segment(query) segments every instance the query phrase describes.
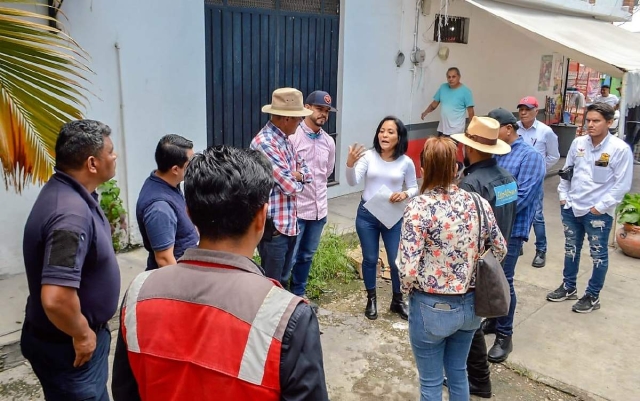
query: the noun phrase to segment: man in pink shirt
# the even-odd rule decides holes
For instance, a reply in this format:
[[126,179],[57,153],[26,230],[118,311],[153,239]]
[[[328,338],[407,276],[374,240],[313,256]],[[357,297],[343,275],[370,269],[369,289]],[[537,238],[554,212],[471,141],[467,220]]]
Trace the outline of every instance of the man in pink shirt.
[[332,97],[325,91],[314,91],[306,97],[305,107],[313,112],[301,122],[295,134],[289,137],[297,154],[305,160],[313,178],[310,182],[305,184],[304,189],[297,197],[297,207],[299,232],[293,255],[292,280],[291,291],[296,295],[304,297],[309,274],[313,257],[318,247],[324,225],[326,224],[328,211],[327,202],[327,182],[334,169],[335,161],[335,141],[321,127],[327,122],[329,112],[337,111],[332,105]]

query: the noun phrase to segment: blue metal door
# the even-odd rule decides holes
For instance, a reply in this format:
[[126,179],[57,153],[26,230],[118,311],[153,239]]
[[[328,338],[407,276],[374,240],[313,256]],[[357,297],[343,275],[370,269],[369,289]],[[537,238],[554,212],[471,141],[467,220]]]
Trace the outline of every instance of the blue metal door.
[[[261,107],[271,102],[271,92],[278,87],[294,87],[302,91],[305,96],[314,90],[326,90],[335,97],[337,91],[339,0],[205,0],[206,59],[207,67],[207,111],[208,145],[222,144],[247,148],[251,140],[264,125],[269,117],[261,112]],[[334,135],[336,128],[335,113],[332,113],[324,129]]]

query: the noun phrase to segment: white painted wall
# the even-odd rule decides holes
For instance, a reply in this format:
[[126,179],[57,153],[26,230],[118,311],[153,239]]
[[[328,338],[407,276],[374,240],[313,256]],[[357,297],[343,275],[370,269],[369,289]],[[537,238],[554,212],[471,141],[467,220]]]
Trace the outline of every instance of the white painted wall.
[[[348,146],[356,142],[371,146],[377,124],[385,115],[395,114],[406,124],[420,123],[420,114],[430,103],[438,87],[445,82],[446,69],[455,65],[461,70],[463,83],[473,90],[476,114],[482,115],[497,107],[502,107],[515,111],[518,100],[526,95],[535,95],[542,103],[549,92],[537,92],[541,56],[553,52],[483,11],[462,1],[456,1],[448,7],[449,15],[471,18],[468,44],[447,44],[450,50],[449,58],[445,62],[436,57],[439,46],[432,40],[435,15],[440,9],[440,1],[433,0],[430,15],[419,17],[418,47],[426,50],[427,55],[425,63],[414,71],[410,59],[415,21],[415,0],[346,0],[342,4],[340,72],[338,94],[339,101],[337,174],[340,185],[329,188],[329,196],[333,197],[361,190],[362,186],[350,187],[346,184],[345,165]],[[400,49],[406,56],[405,64],[398,68],[393,60]],[[439,121],[439,109],[427,116],[426,121]]]
[[[178,133],[193,140],[198,151],[206,147],[206,128],[204,6],[202,1],[178,2],[168,0],[102,1],[65,0],[63,10],[69,21],[63,21],[72,36],[91,55],[90,66],[95,73],[91,78],[90,90],[94,93],[85,117],[100,120],[110,125],[114,142],[119,155],[116,178],[121,185],[130,215],[130,223],[134,241],[140,240],[135,224],[135,203],[142,184],[155,165],[154,158],[155,147],[160,137],[167,133]],[[30,188],[21,196],[0,190],[0,202],[5,206],[0,218],[2,232],[0,250],[0,276],[23,272],[21,244],[24,224],[38,192],[39,188]],[[124,107],[124,129],[121,129],[118,67],[115,43],[121,47],[121,61]]]

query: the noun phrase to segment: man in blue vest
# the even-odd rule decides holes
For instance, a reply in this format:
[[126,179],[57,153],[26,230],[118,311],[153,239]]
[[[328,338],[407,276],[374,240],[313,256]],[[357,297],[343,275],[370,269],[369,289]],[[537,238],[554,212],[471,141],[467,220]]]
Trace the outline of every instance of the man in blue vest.
[[183,255],[186,249],[196,247],[199,239],[197,232],[187,213],[184,197],[179,185],[184,179],[185,170],[193,153],[193,142],[173,133],[160,138],[155,153],[157,167],[146,180],[140,192],[136,207],[136,217],[145,248],[149,253],[146,270],[150,270],[165,266],[172,265]]

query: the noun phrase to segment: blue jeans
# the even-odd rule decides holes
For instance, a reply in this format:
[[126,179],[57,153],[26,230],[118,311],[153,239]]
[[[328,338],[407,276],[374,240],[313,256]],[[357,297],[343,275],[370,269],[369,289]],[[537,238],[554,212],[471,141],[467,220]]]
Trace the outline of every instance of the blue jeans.
[[545,223],[543,214],[544,192],[545,191],[541,190],[534,217],[533,223],[533,227],[536,239],[535,243],[536,251],[547,252],[547,241],[545,227]]
[[503,262],[503,267],[510,289],[511,298],[509,312],[507,316],[496,318],[496,332],[510,337],[513,333],[513,325],[517,299],[514,287],[514,278],[516,265],[524,242],[523,238],[515,238],[513,237],[508,240],[508,251],[504,261]]
[[107,389],[107,381],[109,372],[108,360],[111,338],[110,331],[106,328],[96,331],[96,348],[90,360],[78,368],[74,368],[75,352],[71,338],[66,341],[50,341],[38,334],[30,327],[29,323],[25,323],[21,334],[21,349],[24,356],[30,363],[34,372],[41,384],[45,398],[49,401],[109,401]]
[[327,216],[319,220],[310,220],[298,219],[299,231],[293,253],[294,257],[292,271],[292,293],[299,296],[305,296],[307,282],[312,263],[313,257],[318,247],[323,229],[327,221]]
[[290,276],[291,266],[291,262],[296,242],[296,236],[289,236],[282,234],[273,237],[270,241],[261,241],[258,245],[258,250],[261,260],[261,265],[265,272],[266,276],[279,281],[284,288],[287,289]]
[[573,214],[573,210],[562,207],[561,214],[565,236],[565,255],[563,275],[563,282],[566,289],[576,289],[576,281],[579,269],[581,251],[586,232],[590,247],[590,254],[593,260],[593,271],[586,292],[597,298],[603,286],[608,268],[608,240],[614,218],[608,214],[596,215],[590,212],[586,215],[577,217]]
[[[409,337],[419,374],[421,401],[442,400],[443,368],[447,376],[450,401],[468,401],[470,396],[466,367],[467,358],[475,331],[480,327],[481,318],[476,316],[474,303],[475,297],[473,291],[463,295],[443,295],[431,294],[415,291],[409,296]],[[447,304],[450,310],[437,309],[435,304]]]
[[362,267],[362,271],[365,287],[367,290],[376,289],[377,264],[379,256],[379,240],[381,235],[384,244],[391,270],[392,290],[395,293],[400,293],[400,285],[398,269],[395,262],[397,257],[400,240],[401,226],[402,219],[397,222],[393,227],[389,229],[383,224],[363,206],[365,201],[361,201],[357,210],[356,223],[356,229],[361,245],[363,258]]

